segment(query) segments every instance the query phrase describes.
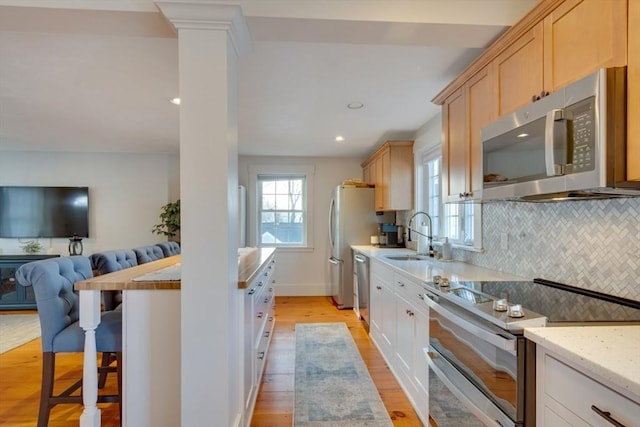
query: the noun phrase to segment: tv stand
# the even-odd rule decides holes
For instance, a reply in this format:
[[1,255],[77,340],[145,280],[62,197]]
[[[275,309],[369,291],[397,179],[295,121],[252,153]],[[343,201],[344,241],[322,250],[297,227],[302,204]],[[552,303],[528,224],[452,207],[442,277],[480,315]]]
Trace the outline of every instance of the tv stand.
[[36,304],[34,292],[32,287],[25,287],[18,284],[15,278],[15,271],[22,265],[34,261],[51,258],[58,257],[60,255],[28,255],[0,255],[0,310],[17,310],[36,309]]

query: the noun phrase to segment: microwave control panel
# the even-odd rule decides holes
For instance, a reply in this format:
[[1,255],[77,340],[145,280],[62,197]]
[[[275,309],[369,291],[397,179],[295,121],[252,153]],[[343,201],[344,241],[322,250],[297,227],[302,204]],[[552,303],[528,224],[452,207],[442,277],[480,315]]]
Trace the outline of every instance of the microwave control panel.
[[596,126],[595,109],[595,97],[590,97],[566,108],[573,112],[573,137],[574,141],[573,164],[573,173],[590,171],[595,169]]

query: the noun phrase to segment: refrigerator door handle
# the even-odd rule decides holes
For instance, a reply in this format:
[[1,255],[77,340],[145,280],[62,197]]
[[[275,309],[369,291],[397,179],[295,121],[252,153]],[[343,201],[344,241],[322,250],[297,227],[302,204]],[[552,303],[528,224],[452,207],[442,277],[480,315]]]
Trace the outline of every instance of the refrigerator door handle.
[[329,237],[330,245],[333,250],[334,246],[334,238],[333,234],[334,228],[334,218],[335,200],[336,199],[332,198],[330,203],[329,210],[329,217],[328,224],[329,228],[328,233],[329,231]]
[[332,257],[329,258],[329,262],[333,264],[338,265],[343,261],[332,256]]

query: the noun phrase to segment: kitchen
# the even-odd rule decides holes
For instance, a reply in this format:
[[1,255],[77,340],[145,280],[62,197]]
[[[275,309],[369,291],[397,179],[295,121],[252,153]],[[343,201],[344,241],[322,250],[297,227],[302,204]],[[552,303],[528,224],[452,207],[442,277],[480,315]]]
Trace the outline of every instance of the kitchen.
[[[596,286],[601,290],[638,298],[637,268],[638,237],[637,222],[639,206],[636,200],[623,199],[594,202],[581,202],[548,205],[488,204],[483,206],[483,253],[454,249],[454,257],[485,267],[501,270],[512,269],[511,273],[533,278],[542,269],[550,272],[550,279],[586,286]],[[54,174],[71,177],[77,174],[89,177],[96,172],[94,164],[106,168],[114,166],[105,159],[128,169],[132,177],[138,176],[135,171],[141,161],[146,162],[144,171],[156,174],[167,160],[161,154],[151,158],[141,155],[120,156],[114,153],[101,158],[90,154],[74,153],[69,155],[55,154],[49,156],[17,152],[4,156],[3,173],[32,182],[36,179],[28,177],[18,165],[28,163],[35,170],[42,170],[44,177]],[[338,160],[334,158],[302,159],[278,157],[258,159],[262,164],[302,163],[314,165],[316,182],[314,212],[314,237],[318,244],[324,241],[326,208],[331,188],[343,180],[361,176],[361,158]],[[318,250],[301,254],[282,252],[282,263],[292,269],[279,269],[278,285],[282,284],[284,294],[293,290],[301,295],[326,292],[325,252]],[[419,130],[415,145],[417,149],[440,139],[441,118],[436,118]],[[240,183],[248,184],[248,165],[257,163],[255,158],[240,156],[238,170]],[[95,241],[95,246],[130,245],[121,240],[110,242]],[[152,187],[158,198],[168,198],[169,190]],[[220,233],[217,228],[209,231],[211,239],[217,239]],[[147,223],[153,223],[157,212],[147,214]],[[149,239],[151,235],[140,232],[138,239]],[[101,215],[100,220],[112,221],[110,215]],[[172,195],[177,195],[177,186],[173,180]],[[100,170],[105,181],[113,178]],[[109,201],[97,198],[96,202],[108,205]],[[227,190],[220,187],[221,195]],[[612,252],[611,247],[620,249]]]

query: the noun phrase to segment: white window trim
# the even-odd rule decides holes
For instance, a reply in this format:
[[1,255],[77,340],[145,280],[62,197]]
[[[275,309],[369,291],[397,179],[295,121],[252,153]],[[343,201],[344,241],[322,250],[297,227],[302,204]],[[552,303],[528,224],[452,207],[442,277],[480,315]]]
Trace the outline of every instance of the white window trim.
[[[414,153],[415,186],[415,202],[416,210],[420,210],[427,211],[426,202],[424,199],[424,191],[423,187],[425,177],[423,172],[425,163],[430,160],[438,156],[442,156],[442,148],[440,144],[435,145],[431,145],[415,152]],[[467,245],[456,243],[452,243],[452,247],[461,249],[472,252],[484,252],[482,245],[482,208],[480,203],[474,203],[474,241],[473,245]],[[443,205],[441,203],[440,210],[440,225],[442,229],[439,231],[440,239],[434,242],[440,244],[444,242],[444,228],[445,214]],[[445,194],[441,191],[442,201]],[[445,177],[441,176],[441,184]]]
[[314,208],[314,184],[315,166],[311,165],[248,165],[249,178],[248,193],[248,213],[247,218],[249,234],[248,241],[253,246],[258,246],[257,232],[259,220],[258,215],[258,197],[257,184],[259,175],[304,175],[306,178],[306,206],[305,210],[306,228],[306,245],[300,246],[277,247],[279,251],[304,251],[313,250],[314,246],[314,220],[313,216]]

